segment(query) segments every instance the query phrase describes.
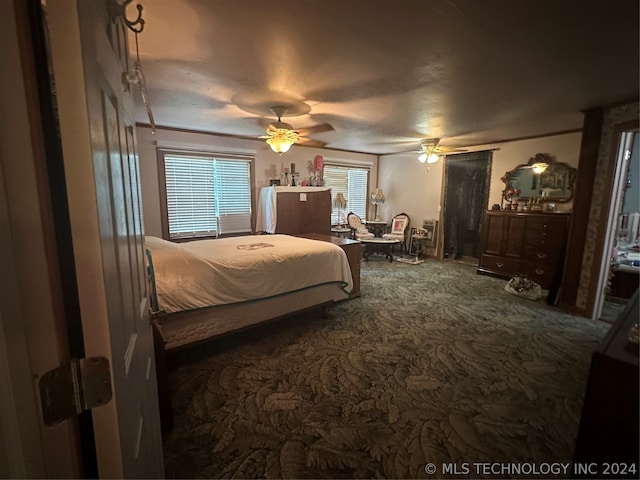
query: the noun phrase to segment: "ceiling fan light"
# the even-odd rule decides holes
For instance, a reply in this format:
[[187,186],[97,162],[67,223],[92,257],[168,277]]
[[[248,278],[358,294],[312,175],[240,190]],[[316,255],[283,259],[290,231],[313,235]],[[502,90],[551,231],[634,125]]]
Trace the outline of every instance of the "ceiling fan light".
[[538,174],[542,173],[547,169],[549,165],[547,163],[543,162],[540,162],[533,164],[533,168],[534,172]]
[[294,142],[284,137],[279,137],[275,137],[267,138],[266,142],[275,153],[282,154],[287,152],[293,144]]
[[425,151],[418,156],[418,161],[421,163],[425,163],[427,160],[428,155],[427,155]]
[[438,162],[439,158],[438,154],[432,153],[427,156],[426,161],[427,163],[432,164]]

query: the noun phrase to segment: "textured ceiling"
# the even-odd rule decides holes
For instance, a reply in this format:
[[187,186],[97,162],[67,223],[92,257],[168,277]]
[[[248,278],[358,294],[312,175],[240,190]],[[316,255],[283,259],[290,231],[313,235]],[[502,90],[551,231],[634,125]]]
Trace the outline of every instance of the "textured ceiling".
[[[444,146],[470,146],[582,128],[582,109],[638,98],[639,73],[639,1],[635,0],[282,0],[275,2],[251,0],[142,0],[145,27],[137,42],[156,125],[256,138],[264,132],[264,123],[274,119],[268,107],[285,103],[291,110],[283,119],[298,129],[328,122],[334,130],[309,136],[331,148],[378,154],[417,149],[421,138],[440,137]],[[140,101],[136,113],[137,122],[148,123],[146,112]],[[135,17],[135,2],[127,10],[128,17]]]

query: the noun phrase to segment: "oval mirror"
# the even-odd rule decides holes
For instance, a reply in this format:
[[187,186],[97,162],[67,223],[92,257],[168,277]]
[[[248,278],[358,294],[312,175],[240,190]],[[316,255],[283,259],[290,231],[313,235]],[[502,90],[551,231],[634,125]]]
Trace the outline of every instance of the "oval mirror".
[[527,164],[519,165],[514,169],[506,173],[502,180],[505,184],[504,197],[508,200],[514,191],[518,191],[517,198],[524,200],[529,200],[537,198],[544,202],[567,202],[572,199],[576,180],[577,169],[561,162],[556,162],[554,157],[545,153],[540,153],[532,157]]

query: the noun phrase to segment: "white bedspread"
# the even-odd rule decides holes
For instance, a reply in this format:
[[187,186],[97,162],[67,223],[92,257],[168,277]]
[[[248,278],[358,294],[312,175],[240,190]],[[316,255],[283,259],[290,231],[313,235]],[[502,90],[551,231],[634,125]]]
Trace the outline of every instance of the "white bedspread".
[[168,313],[215,305],[220,305],[265,298],[330,282],[342,282],[346,292],[350,292],[353,286],[351,273],[346,255],[340,247],[331,243],[282,235],[253,235],[210,240],[203,240],[180,243],[174,243],[156,237],[146,236],[146,246],[151,252],[159,307]]

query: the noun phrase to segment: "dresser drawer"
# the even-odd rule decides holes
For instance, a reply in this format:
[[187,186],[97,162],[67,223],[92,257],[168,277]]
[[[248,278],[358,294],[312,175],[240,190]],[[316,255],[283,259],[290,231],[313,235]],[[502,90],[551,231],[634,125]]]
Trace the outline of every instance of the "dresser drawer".
[[539,263],[550,263],[555,265],[560,255],[561,249],[554,247],[549,247],[545,245],[525,245],[523,249],[523,260],[526,260]]
[[527,275],[532,280],[541,285],[541,287],[546,289],[549,288],[553,279],[556,268],[557,268],[555,263],[545,263],[539,262],[523,261],[521,264],[521,273]]
[[526,226],[527,230],[534,230],[549,231],[553,230],[564,231],[567,222],[565,217],[543,216],[532,216],[526,218]]
[[526,245],[541,246],[551,248],[560,248],[562,245],[565,237],[565,233],[564,229],[560,230],[559,229],[553,230],[528,230],[525,233],[524,244]]
[[504,276],[510,276],[518,272],[520,268],[520,261],[517,259],[488,255],[482,255],[480,266],[485,269],[498,273],[504,272]]

